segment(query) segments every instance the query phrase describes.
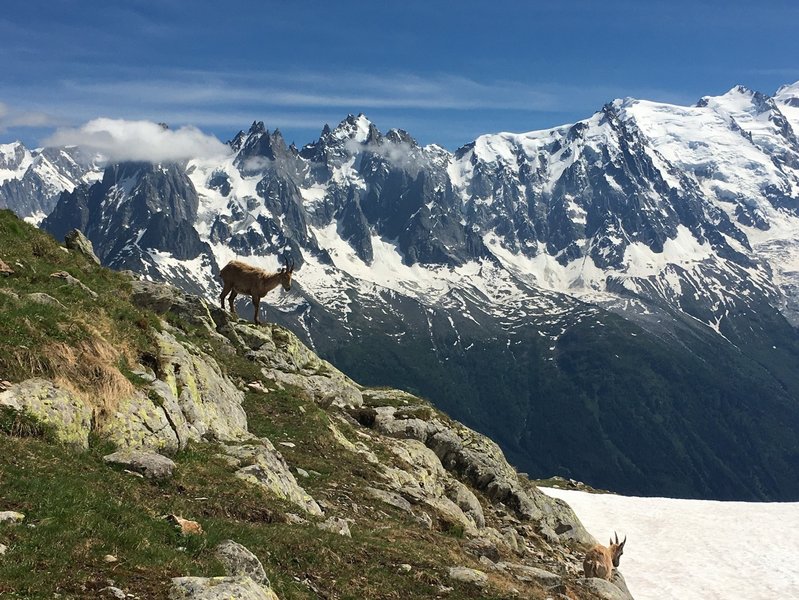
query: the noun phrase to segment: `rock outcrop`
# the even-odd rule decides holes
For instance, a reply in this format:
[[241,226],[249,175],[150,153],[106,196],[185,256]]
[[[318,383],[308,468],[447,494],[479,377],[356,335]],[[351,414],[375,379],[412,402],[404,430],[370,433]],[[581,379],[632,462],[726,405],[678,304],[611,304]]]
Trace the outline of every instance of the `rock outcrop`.
[[[30,379],[0,392],[0,404],[24,412],[51,428],[58,440],[88,447],[89,432],[96,431],[116,445],[118,450],[102,459],[155,481],[172,478],[176,463],[160,453],[177,452],[191,442],[210,444],[229,467],[229,473],[273,496],[302,510],[302,517],[285,511],[284,527],[317,528],[335,535],[314,534],[317,538],[336,539],[367,531],[358,520],[401,510],[403,526],[424,528],[423,535],[448,540],[448,564],[435,575],[442,594],[449,589],[441,581],[478,594],[498,578],[508,585],[568,593],[580,590],[577,596],[630,600],[623,583],[578,579],[581,547],[595,544],[566,503],[547,497],[509,465],[499,447],[488,438],[446,417],[424,401],[406,392],[363,388],[317,356],[291,333],[275,324],[258,327],[235,321],[202,300],[158,284],[133,282],[133,301],[139,306],[175,317],[149,333],[155,348],[128,374],[137,390],[104,411],[93,411],[81,398],[42,379]],[[311,464],[290,464],[269,438],[251,434],[242,404],[246,396],[241,388],[250,390],[249,402],[263,394],[265,415],[271,416],[270,395],[277,387],[285,390],[274,399],[290,397],[298,424],[313,417],[317,434],[325,439],[319,451],[356,464],[359,475],[336,482],[337,465],[323,475]],[[205,600],[278,600],[261,561],[243,545],[227,539],[213,551],[227,574],[223,577],[180,577],[172,579],[169,598]],[[185,536],[211,536],[204,533],[201,523],[170,514],[166,518]],[[320,441],[292,438],[274,441],[291,458],[301,454],[303,446]],[[247,378],[229,374],[236,362],[224,363],[222,352],[249,359],[242,371]],[[297,482],[294,473],[299,473],[316,498]],[[417,568],[403,562],[400,571],[407,572]],[[354,491],[357,478],[368,484]],[[216,345],[219,362],[211,355]],[[315,592],[314,581],[305,583]]]
[[65,284],[80,289],[95,300],[98,296],[98,294],[92,290],[78,279],[67,272],[63,271],[59,271],[51,274],[51,278],[64,281]]
[[5,391],[0,393],[0,406],[5,406],[20,412],[24,412],[51,428],[56,439],[64,443],[76,445],[83,448],[88,448],[88,439],[92,424],[92,412],[83,402],[71,392],[56,385],[50,381],[39,378],[33,378],[11,386]]
[[273,324],[267,324],[259,328],[237,323],[231,328],[239,340],[249,349],[248,357],[259,362],[263,367],[264,375],[282,385],[291,385],[304,390],[314,401],[323,406],[356,407],[363,405],[362,393],[355,383],[328,362],[321,359],[306,346],[293,334],[281,327]]
[[227,574],[234,577],[249,577],[256,583],[263,586],[269,587],[271,584],[259,559],[244,546],[232,540],[225,540],[216,547],[214,553],[216,557],[222,564]]
[[142,474],[147,478],[159,480],[171,477],[176,466],[174,462],[170,459],[157,453],[132,450],[120,451],[104,456],[103,460],[107,463],[120,466],[134,472]]
[[263,438],[256,443],[240,445],[223,445],[222,448],[233,466],[238,467],[236,474],[239,478],[262,487],[275,495],[288,501],[298,506],[308,513],[315,516],[320,516],[324,513],[317,503],[297,482],[285,460],[268,439]]
[[584,578],[577,580],[576,583],[602,600],[632,600],[632,596],[626,590],[611,582],[604,579],[596,578]]
[[[404,445],[393,447],[411,454],[405,462],[417,469],[432,464],[428,457],[432,454],[439,468],[466,482],[494,502],[501,503],[511,509],[519,521],[535,523],[541,536],[553,542],[573,542],[585,548],[596,543],[595,539],[586,531],[572,511],[564,502],[546,496],[528,482],[523,482],[513,468],[507,463],[501,450],[493,441],[458,423],[446,423],[437,417],[421,418],[433,413],[418,405],[400,408],[392,406],[365,407],[353,413],[360,422],[387,436],[399,438],[404,441]],[[479,526],[485,521],[473,494],[462,485],[448,484],[450,494],[443,494],[471,515],[472,524]],[[393,487],[407,495],[410,491],[395,483]],[[425,492],[429,497],[431,488],[426,482]],[[389,473],[390,479],[396,480],[398,475]],[[372,396],[371,402],[379,402],[379,397]],[[421,479],[428,482],[429,475]]]
[[258,584],[249,577],[244,576],[236,577],[181,577],[172,579],[172,587],[169,600],[280,600],[274,591]]
[[67,248],[83,255],[98,265],[101,264],[99,259],[95,253],[92,242],[78,229],[74,229],[67,233],[64,239]]
[[119,402],[115,412],[99,425],[104,434],[120,448],[172,451],[185,447],[188,442],[204,440],[241,441],[251,437],[247,430],[246,415],[241,407],[243,394],[221,371],[215,360],[189,342],[179,340],[167,328],[155,334],[158,344],[158,377],[152,372],[142,371],[136,374],[150,382],[147,392],[140,391]]

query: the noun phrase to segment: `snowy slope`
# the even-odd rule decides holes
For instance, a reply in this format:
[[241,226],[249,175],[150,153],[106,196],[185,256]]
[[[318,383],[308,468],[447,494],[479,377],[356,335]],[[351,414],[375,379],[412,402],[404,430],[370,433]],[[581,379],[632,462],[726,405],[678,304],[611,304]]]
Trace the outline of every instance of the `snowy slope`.
[[87,156],[76,147],[27,149],[20,141],[7,144],[0,145],[0,207],[10,208],[31,222],[38,223],[52,210],[60,194],[65,191],[71,191],[81,183],[91,184],[99,180],[103,173],[95,158]]
[[799,545],[795,542],[799,531],[799,503],[764,503],[720,502],[591,494],[579,491],[539,488],[548,495],[565,500],[573,509],[588,531],[603,543],[616,531],[620,537],[629,536],[619,568],[636,600],[765,600],[799,598]]

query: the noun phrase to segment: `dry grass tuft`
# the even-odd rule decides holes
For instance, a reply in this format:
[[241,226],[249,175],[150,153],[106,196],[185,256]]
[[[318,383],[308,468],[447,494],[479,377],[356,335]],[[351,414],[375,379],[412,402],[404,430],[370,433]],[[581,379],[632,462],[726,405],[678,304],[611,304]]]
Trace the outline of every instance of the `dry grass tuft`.
[[82,325],[86,337],[72,345],[62,341],[52,341],[39,348],[16,347],[7,359],[31,374],[47,378],[81,398],[101,416],[114,412],[120,400],[131,396],[135,390],[133,385],[120,370],[118,365],[123,363],[134,364],[132,357],[136,354],[125,344],[111,344],[99,330],[104,327],[101,319],[96,326]]
[[125,354],[113,346],[102,337],[93,336],[72,347],[62,342],[46,344],[42,356],[47,363],[49,373],[56,383],[81,397],[101,415],[112,413],[117,407],[119,400],[131,396],[134,392],[134,388],[130,381],[122,374],[117,366]]

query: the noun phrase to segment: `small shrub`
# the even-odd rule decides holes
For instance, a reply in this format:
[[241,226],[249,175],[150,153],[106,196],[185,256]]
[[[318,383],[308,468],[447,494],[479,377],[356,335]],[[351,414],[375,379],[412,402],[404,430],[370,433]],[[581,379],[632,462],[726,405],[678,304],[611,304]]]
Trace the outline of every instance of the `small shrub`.
[[0,432],[15,437],[32,437],[53,438],[53,432],[50,426],[42,422],[34,416],[25,411],[18,411],[10,407],[0,407]]
[[447,523],[443,532],[450,536],[460,539],[464,537],[465,533],[465,529],[462,523]]

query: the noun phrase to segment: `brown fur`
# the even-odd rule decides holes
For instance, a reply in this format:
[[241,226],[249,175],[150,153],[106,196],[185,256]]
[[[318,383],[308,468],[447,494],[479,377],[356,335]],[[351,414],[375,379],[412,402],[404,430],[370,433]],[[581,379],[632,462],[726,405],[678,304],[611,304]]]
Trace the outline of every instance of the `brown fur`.
[[611,580],[614,567],[618,567],[621,555],[623,554],[623,549],[626,542],[626,537],[620,544],[617,535],[615,535],[615,542],[611,539],[608,547],[598,544],[588,551],[583,562],[585,577],[595,577],[607,580]]
[[275,273],[270,273],[240,261],[230,261],[220,272],[220,276],[223,282],[223,288],[220,298],[221,307],[225,309],[225,299],[227,295],[230,311],[234,316],[238,317],[234,304],[237,294],[249,295],[254,305],[254,315],[253,320],[256,325],[260,324],[259,315],[260,300],[270,291],[280,285],[288,292],[291,287],[291,280],[293,272],[293,266],[288,264]]

